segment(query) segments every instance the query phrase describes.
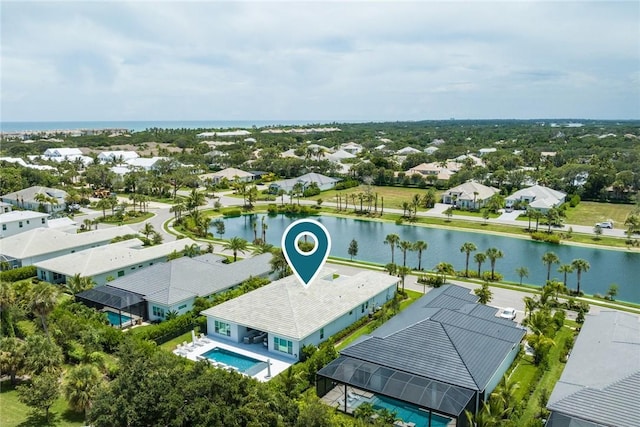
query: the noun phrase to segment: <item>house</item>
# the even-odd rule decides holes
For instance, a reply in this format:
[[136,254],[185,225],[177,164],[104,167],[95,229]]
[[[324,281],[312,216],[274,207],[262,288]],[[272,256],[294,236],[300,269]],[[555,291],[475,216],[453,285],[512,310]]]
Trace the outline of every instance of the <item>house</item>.
[[601,426],[637,427],[640,419],[640,405],[637,400],[640,395],[640,323],[637,316],[619,311],[602,309],[598,314],[587,315],[564,369],[547,402],[547,409],[551,412],[546,427]]
[[47,227],[49,214],[32,211],[12,211],[0,214],[0,223],[1,227],[0,232],[0,238],[3,238],[28,231],[40,227]]
[[2,239],[0,247],[0,255],[5,260],[10,261],[14,267],[28,266],[38,262],[92,248],[109,244],[115,237],[131,234],[137,235],[137,231],[127,226],[113,227],[80,233],[68,233],[56,228],[47,228],[41,227]]
[[498,309],[477,303],[478,298],[465,287],[446,285],[431,291],[370,334],[364,336],[340,352],[340,356],[318,371],[316,381],[316,393],[326,402],[345,412],[351,412],[360,404],[367,402],[375,406],[383,406],[391,411],[402,408],[402,414],[410,414],[412,418],[403,421],[423,426],[430,425],[467,427],[465,409],[475,414],[481,407],[481,402],[486,401],[516,357],[526,330],[510,320],[497,317]]
[[453,159],[452,161],[456,162],[462,165],[469,165],[473,167],[485,167],[484,163],[480,158],[470,154],[463,154]]
[[203,132],[196,135],[196,137],[200,138],[217,137],[228,137],[247,136],[251,135],[251,132],[247,130],[234,130],[230,131],[217,131]]
[[430,155],[434,154],[439,148],[436,146],[430,146],[424,149],[425,154],[426,153]]
[[20,166],[27,167],[27,163],[21,158],[9,157],[0,157],[0,162],[5,162],[19,165]]
[[141,169],[146,171],[155,170],[158,162],[170,160],[165,157],[156,157],[146,158],[138,157],[136,158],[131,158],[124,161],[132,169]]
[[523,207],[534,209],[544,213],[553,208],[558,207],[565,202],[566,193],[548,188],[540,185],[535,185],[516,191],[505,199],[505,203],[506,207],[512,207],[518,202],[524,205]]
[[411,154],[420,153],[421,151],[412,147],[405,147],[395,152],[397,155],[404,156]]
[[[2,201],[22,209],[36,211],[43,210],[48,213],[63,211],[66,207],[65,197],[69,196],[67,192],[58,189],[40,186],[33,186],[19,191],[6,194],[0,197]],[[49,201],[35,200],[40,198],[39,194],[47,197]]]
[[302,189],[303,191],[313,183],[317,184],[321,191],[329,190],[335,187],[336,183],[341,180],[316,173],[309,173],[298,177],[284,180],[276,181],[270,184],[269,191],[274,194],[279,192],[279,190],[283,190],[288,193],[293,190],[294,186],[299,183],[302,184]]
[[435,176],[437,180],[442,180],[444,181],[449,180],[452,175],[457,172],[447,168],[447,164],[443,165],[439,162],[432,162],[430,163],[423,163],[415,166],[406,171],[405,175],[409,177],[413,176],[415,174],[419,174],[425,176],[423,177]]
[[397,277],[373,271],[363,271],[351,276],[337,276],[331,268],[323,268],[318,279],[306,287],[301,285],[293,274],[219,305],[209,308],[201,313],[207,317],[208,334],[216,338],[222,338],[237,342],[245,342],[245,337],[258,333],[265,335],[269,351],[298,360],[305,345],[317,345],[361,318],[368,315],[394,297],[395,291],[399,281]]
[[492,197],[500,191],[496,188],[487,186],[473,181],[469,181],[465,183],[452,188],[443,193],[443,203],[452,205],[455,207],[466,209],[478,209],[483,207],[488,201]]
[[326,152],[323,156],[325,159],[335,163],[340,163],[342,160],[355,158],[357,156],[345,150],[341,149],[339,150],[332,153]]
[[98,160],[103,163],[107,163],[117,161],[120,163],[124,163],[128,160],[137,158],[141,157],[134,151],[126,151],[123,150],[119,151],[104,151],[98,154]]
[[[147,306],[140,316],[146,320],[163,320],[169,312],[183,314],[191,310],[196,297],[209,297],[236,287],[249,278],[254,277],[269,277],[272,269],[270,263],[272,254],[264,254],[227,264],[223,263],[224,257],[210,254],[206,254],[194,258],[184,257],[163,263],[159,263],[112,281],[100,289],[97,295],[90,290],[77,294],[76,299],[101,310],[106,306],[115,309],[119,307],[111,307],[101,298],[105,294],[120,295],[124,292],[133,294],[145,301]],[[106,304],[97,306],[103,300]]]
[[255,179],[254,174],[236,168],[230,167],[225,169],[224,169],[217,172],[200,175],[200,179],[205,182],[209,181],[213,183],[213,184],[217,184],[224,179],[228,180],[230,182],[249,182]]
[[494,153],[498,150],[495,148],[481,148],[480,150],[479,148],[478,155],[481,157],[487,154]]
[[167,256],[174,251],[181,251],[186,247],[196,243],[192,240],[187,238],[145,248],[142,241],[138,239],[132,239],[107,245],[96,247],[34,263],[37,268],[38,278],[55,284],[66,283],[67,278],[79,274],[83,277],[91,277],[98,286],[104,285],[108,278],[119,278],[138,270],[167,260]]
[[51,160],[58,159],[70,159],[74,158],[78,156],[84,156],[81,150],[77,148],[48,148],[43,154],[44,157]]
[[356,155],[363,151],[363,146],[357,143],[353,142],[350,142],[340,145],[339,149],[347,152],[355,156]]
[[0,201],[0,214],[11,212],[13,210],[13,206],[11,204],[4,202]]

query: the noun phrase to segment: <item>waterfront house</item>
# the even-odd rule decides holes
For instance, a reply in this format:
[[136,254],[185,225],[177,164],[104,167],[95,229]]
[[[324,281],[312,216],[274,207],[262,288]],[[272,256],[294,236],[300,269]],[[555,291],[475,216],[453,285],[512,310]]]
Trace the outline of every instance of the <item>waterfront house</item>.
[[497,188],[485,186],[485,185],[472,181],[470,181],[452,188],[443,193],[442,199],[443,203],[452,205],[455,207],[466,209],[480,209],[487,203],[489,199],[499,192]]
[[275,194],[281,189],[288,193],[293,189],[295,185],[299,183],[302,184],[303,191],[313,183],[315,183],[321,191],[329,190],[335,187],[336,183],[340,181],[340,179],[330,177],[317,173],[309,173],[298,177],[277,181],[270,184],[269,188],[270,192]]
[[226,179],[230,182],[249,182],[255,179],[254,174],[232,167],[227,168],[217,172],[205,174],[199,176],[200,179],[205,182],[209,181],[213,183],[213,184],[217,184],[224,179]]
[[562,205],[565,201],[566,193],[539,185],[535,185],[516,191],[505,199],[505,203],[506,207],[512,207],[519,202],[522,209],[530,208],[545,213],[550,209]]

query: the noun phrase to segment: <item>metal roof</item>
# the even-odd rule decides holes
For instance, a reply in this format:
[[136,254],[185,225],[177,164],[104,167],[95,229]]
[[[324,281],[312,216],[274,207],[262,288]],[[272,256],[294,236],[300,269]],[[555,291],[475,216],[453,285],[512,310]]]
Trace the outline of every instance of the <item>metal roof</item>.
[[640,404],[638,400],[640,393],[640,318],[633,314],[610,310],[594,315],[588,315],[574,346],[566,366],[549,399],[547,408],[553,412],[559,412],[573,418],[592,421],[599,424],[626,427],[637,426],[640,419]]
[[470,303],[477,300],[476,296],[470,294],[468,289],[452,285],[446,285],[431,291],[400,314],[387,322],[370,336],[344,349],[340,354],[418,375],[424,377],[474,390],[483,391],[508,354],[522,339],[526,331],[509,320],[496,317],[497,309]]
[[272,270],[270,264],[272,254],[264,254],[242,260],[229,264],[221,263],[223,257],[208,254],[193,258],[184,257],[176,259],[170,262],[156,264],[110,282],[109,286],[122,289],[144,295],[147,301],[167,305],[171,305],[198,296],[207,296],[228,289],[241,283],[250,277],[264,276]]
[[76,298],[97,303],[106,306],[122,310],[139,303],[143,301],[142,297],[134,293],[111,287],[107,285],[93,288],[76,294]]

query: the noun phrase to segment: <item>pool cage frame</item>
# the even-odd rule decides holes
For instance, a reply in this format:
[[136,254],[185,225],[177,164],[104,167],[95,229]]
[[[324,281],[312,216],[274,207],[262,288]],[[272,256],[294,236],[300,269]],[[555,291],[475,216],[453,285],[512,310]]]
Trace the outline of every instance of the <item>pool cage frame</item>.
[[[120,324],[112,326],[121,328],[131,326],[139,319],[142,321],[148,318],[147,307],[147,303],[141,295],[106,285],[81,292],[75,295],[77,301],[82,303],[87,306],[100,311],[111,311],[117,313],[120,317]],[[129,322],[122,322],[122,315],[127,315],[133,319]]]

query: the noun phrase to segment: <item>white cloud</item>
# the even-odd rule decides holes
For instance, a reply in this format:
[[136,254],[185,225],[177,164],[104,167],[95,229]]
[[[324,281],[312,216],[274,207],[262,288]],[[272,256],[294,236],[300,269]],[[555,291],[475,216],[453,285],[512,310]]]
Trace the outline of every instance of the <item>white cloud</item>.
[[248,2],[22,2],[3,2],[2,21],[1,70],[3,120],[288,119],[339,120],[385,120],[456,118],[559,117],[640,118],[640,90],[637,84],[640,61],[640,8],[636,2]]

